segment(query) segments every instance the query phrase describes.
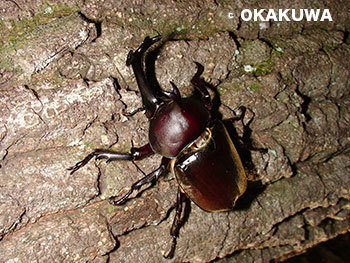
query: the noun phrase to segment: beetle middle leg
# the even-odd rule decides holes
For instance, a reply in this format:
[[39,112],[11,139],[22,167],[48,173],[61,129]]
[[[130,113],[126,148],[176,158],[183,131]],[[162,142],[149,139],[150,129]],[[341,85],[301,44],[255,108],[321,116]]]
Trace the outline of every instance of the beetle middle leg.
[[147,144],[143,146],[138,148],[131,148],[130,153],[121,153],[115,152],[111,150],[97,149],[88,155],[81,161],[77,163],[73,166],[67,169],[71,171],[70,174],[72,174],[79,169],[87,164],[91,159],[95,157],[97,159],[108,159],[105,161],[109,162],[112,161],[127,160],[131,161],[135,160],[139,160],[154,154],[153,150],[151,148],[150,144]]
[[113,200],[116,198],[112,196],[109,200],[111,204],[116,205],[121,205],[125,203],[129,197],[135,190],[139,190],[143,185],[156,181],[168,168],[169,159],[163,157],[161,164],[157,169],[142,178],[133,184],[128,192],[118,200]]

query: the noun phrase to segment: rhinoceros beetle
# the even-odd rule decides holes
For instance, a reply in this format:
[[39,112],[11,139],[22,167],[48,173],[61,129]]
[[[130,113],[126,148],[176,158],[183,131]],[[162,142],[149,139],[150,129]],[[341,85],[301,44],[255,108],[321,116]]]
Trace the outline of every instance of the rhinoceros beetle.
[[135,51],[131,50],[127,57],[126,64],[132,66],[142,98],[143,108],[149,121],[149,143],[139,148],[131,148],[130,153],[118,153],[111,150],[98,149],[88,155],[84,159],[68,169],[72,174],[85,165],[94,157],[98,159],[107,159],[107,162],[123,160],[133,161],[142,159],[156,153],[162,156],[161,164],[158,168],[133,184],[130,190],[121,198],[116,201],[114,197],[109,200],[115,205],[122,205],[133,192],[148,183],[154,182],[162,175],[171,170],[175,176],[178,183],[178,190],[176,202],[176,212],[170,233],[172,237],[171,251],[164,257],[169,258],[173,257],[180,226],[182,225],[183,204],[188,198],[205,211],[212,212],[230,211],[235,205],[236,200],[245,192],[247,185],[246,174],[240,158],[227,130],[221,120],[211,117],[210,111],[212,104],[209,93],[204,83],[200,78],[204,67],[197,62],[197,72],[190,82],[200,94],[200,99],[192,97],[182,98],[178,89],[173,83],[172,93],[163,90],[157,91],[146,76],[143,65],[144,54],[151,45],[160,40],[162,36],[146,37],[142,43]]

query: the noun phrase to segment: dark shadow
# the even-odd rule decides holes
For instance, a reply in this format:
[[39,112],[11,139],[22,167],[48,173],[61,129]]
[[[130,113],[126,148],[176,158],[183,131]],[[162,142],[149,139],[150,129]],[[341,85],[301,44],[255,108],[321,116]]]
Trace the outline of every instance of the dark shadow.
[[346,44],[350,44],[350,42],[349,31],[345,31],[344,34],[343,39],[343,43]]
[[257,180],[259,181],[248,181],[247,189],[245,193],[237,200],[236,205],[234,208],[234,210],[248,210],[251,204],[266,188],[266,186],[262,184],[261,180]]
[[181,228],[187,221],[189,217],[191,210],[191,202],[189,198],[186,198],[184,202],[184,206],[183,217],[181,221],[179,229],[181,229]]
[[90,41],[92,42],[96,42],[96,41],[102,34],[102,21],[92,19],[88,18],[85,14],[79,11],[78,14],[83,20],[89,23],[93,23],[95,27],[96,32],[96,36]]
[[[235,121],[242,121],[244,117],[245,109],[243,106],[243,110],[241,116],[239,116],[223,121],[237,150],[240,156],[243,165],[247,174],[253,175],[257,175],[256,169],[254,164],[252,160],[252,151],[268,152],[266,149],[255,148],[252,143],[251,134],[252,136],[252,131],[249,126],[253,118],[245,125],[243,123],[243,133],[240,137],[234,125]],[[244,210],[249,208],[253,200],[260,194],[264,191],[265,187],[259,179],[255,181],[248,181],[247,189],[245,193],[238,200],[235,207],[237,209],[242,209]]]
[[203,79],[203,83],[205,83],[205,86],[209,89],[214,93],[214,97],[212,99],[212,107],[211,112],[210,112],[213,119],[223,120],[222,119],[222,115],[219,111],[219,107],[220,107],[222,103],[221,102],[220,96],[218,91],[215,86],[211,85],[212,84],[206,83]]
[[309,96],[305,95],[300,92],[299,88],[297,88],[296,91],[297,95],[299,95],[303,100],[303,102],[301,104],[301,113],[305,116],[306,122],[310,121],[311,120],[311,116],[308,113],[308,108],[311,102],[311,98]]
[[252,157],[251,152],[254,151],[259,151],[266,152],[266,149],[258,149],[253,146],[251,138],[252,131],[250,127],[249,128],[250,121],[247,125],[243,125],[243,135],[241,136],[240,137],[234,125],[235,122],[240,120],[244,118],[244,114],[241,114],[243,115],[236,118],[233,118],[226,120],[223,121],[238,152],[241,158],[242,163],[247,172],[250,172],[255,173],[256,170],[252,161]]

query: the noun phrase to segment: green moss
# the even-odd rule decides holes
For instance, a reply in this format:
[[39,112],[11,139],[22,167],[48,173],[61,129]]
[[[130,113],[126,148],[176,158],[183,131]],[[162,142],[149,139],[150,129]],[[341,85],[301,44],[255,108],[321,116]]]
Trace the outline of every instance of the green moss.
[[206,19],[204,18],[200,18],[193,22],[189,21],[186,17],[182,17],[182,19],[177,19],[173,20],[169,19],[164,21],[160,21],[160,22],[157,26],[157,31],[161,32],[164,35],[172,38],[179,39],[189,39],[208,38],[220,30],[217,28]]
[[50,89],[53,89],[69,85],[69,80],[63,77],[62,76],[57,69],[58,68],[54,68],[50,70],[46,70],[45,72],[34,73],[29,80],[28,85],[33,88],[36,89],[36,87],[40,87],[46,83],[50,83]]
[[271,45],[275,48],[271,51],[274,52],[282,53],[290,47],[288,43],[288,39],[285,38],[281,36],[272,36],[274,37],[270,37],[264,38],[264,40],[271,44]]
[[241,88],[238,84],[236,85],[234,85],[234,89],[237,91],[239,91]]
[[10,71],[17,75],[17,74],[21,74],[23,73],[23,69],[17,66],[14,67],[13,62],[10,56],[7,56],[7,54],[3,54],[0,48],[0,68],[4,70],[5,71]]
[[256,91],[260,89],[260,88],[259,84],[255,83],[253,83],[250,87],[250,88],[252,91]]
[[110,214],[115,212],[115,206],[111,204],[107,207],[107,213],[109,213]]
[[218,86],[217,90],[219,94],[220,95],[224,95],[230,88],[232,86],[231,83],[222,83],[222,84]]
[[224,6],[230,6],[228,5],[232,4],[232,2],[228,0],[216,0],[218,1],[214,1],[219,5]]
[[275,47],[271,52],[271,58],[274,59],[278,58],[282,58],[284,54],[284,52],[283,48],[279,47]]
[[[283,91],[279,93],[276,98],[279,102],[286,103],[289,101],[289,97],[287,92],[285,91]],[[288,87],[287,86],[285,90],[287,90],[290,88]]]
[[65,4],[59,3],[50,5],[45,4],[37,9],[42,10],[31,18],[25,17],[20,20],[14,19],[4,19],[0,21],[0,33],[2,37],[0,41],[0,67],[6,71],[9,71],[20,74],[22,71],[22,69],[13,66],[14,64],[11,57],[11,52],[13,52],[24,46],[28,43],[28,40],[35,38],[39,32],[35,34],[34,31],[38,26],[46,24],[59,17],[67,16],[77,11],[76,7],[71,7]]
[[[48,23],[54,19],[59,18],[57,17],[67,16],[79,10],[75,7],[71,7],[62,3],[58,3],[54,5],[50,5],[46,4],[38,9],[43,11],[38,13],[34,16],[29,18],[25,17],[20,20],[10,19],[1,21],[0,26],[0,31],[3,35],[3,41],[10,42],[16,42],[24,38],[24,36],[28,36],[37,26]],[[53,12],[47,12],[48,8]]]
[[228,82],[220,84],[217,88],[217,92],[219,93],[219,96],[228,95],[232,93],[235,93],[240,91],[241,89],[242,91],[242,86],[240,86],[240,83],[238,83],[235,81],[231,82]]
[[262,76],[266,75],[274,69],[274,63],[273,63],[271,58],[269,58],[264,61],[256,64],[254,65],[255,69],[254,74],[256,76]]
[[160,34],[167,38],[174,39],[191,39],[207,38],[215,34],[219,29],[213,20],[213,17],[210,19],[208,14],[204,14],[192,21],[187,15],[177,16],[171,16],[171,14],[165,14],[155,10],[150,11],[150,13],[140,13],[136,12],[132,9],[125,9],[122,17],[116,16],[112,18],[109,18],[111,22],[123,27],[130,28],[136,32],[141,30],[143,35],[151,35]]
[[239,91],[241,88],[238,84],[230,83],[223,83],[218,86],[217,90],[219,94],[219,95],[223,95],[233,90],[235,91]]
[[321,4],[317,1],[313,1],[312,5],[314,9],[315,8],[321,9],[322,8]]

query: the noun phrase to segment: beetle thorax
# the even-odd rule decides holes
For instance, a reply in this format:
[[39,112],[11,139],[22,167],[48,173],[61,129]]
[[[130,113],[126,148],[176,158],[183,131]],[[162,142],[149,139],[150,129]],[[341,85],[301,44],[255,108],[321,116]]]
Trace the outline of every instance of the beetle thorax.
[[205,107],[198,101],[192,98],[185,98],[178,101],[172,101],[161,106],[150,123],[149,136],[151,146],[154,151],[168,158],[175,158],[186,146],[190,144],[200,136],[205,129],[209,119],[209,113]]

